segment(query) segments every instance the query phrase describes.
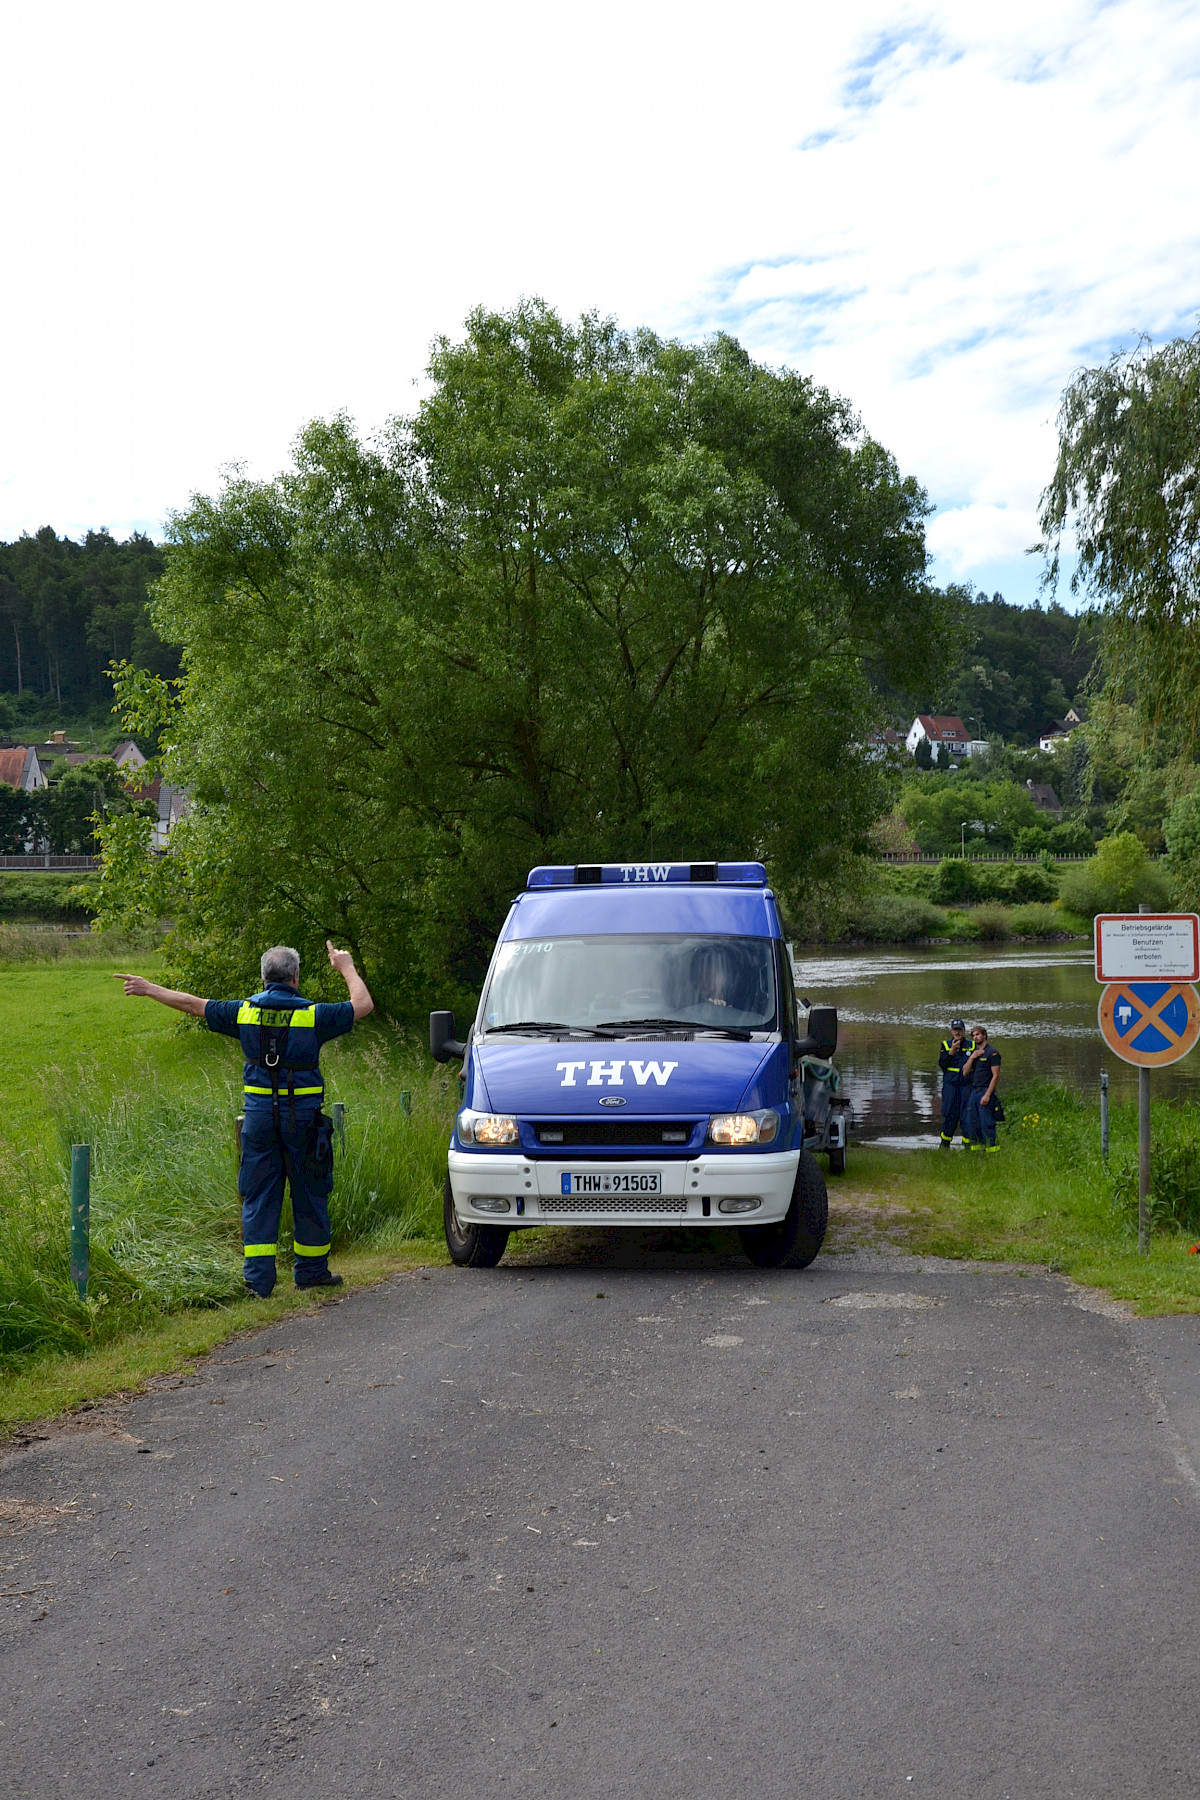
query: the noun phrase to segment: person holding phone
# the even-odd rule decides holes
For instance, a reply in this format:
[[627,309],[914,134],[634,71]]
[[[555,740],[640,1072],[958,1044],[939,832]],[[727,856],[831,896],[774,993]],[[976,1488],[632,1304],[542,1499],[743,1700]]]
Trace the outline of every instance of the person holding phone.
[[938,1059],[943,1078],[941,1097],[942,1122],[940,1148],[949,1150],[955,1135],[960,1130],[964,1099],[967,1091],[963,1070],[968,1053],[965,1021],[957,1018],[951,1021],[950,1036],[942,1041]]

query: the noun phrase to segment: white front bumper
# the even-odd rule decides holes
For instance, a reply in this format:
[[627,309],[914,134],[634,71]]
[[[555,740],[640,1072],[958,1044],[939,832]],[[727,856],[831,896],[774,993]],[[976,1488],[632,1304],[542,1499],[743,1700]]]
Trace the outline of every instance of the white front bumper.
[[[722,1226],[775,1222],[784,1217],[790,1205],[800,1152],[711,1155],[682,1160],[570,1158],[545,1159],[450,1149],[449,1171],[456,1212],[464,1222],[487,1222],[499,1225],[568,1224],[630,1226],[663,1223]],[[562,1176],[575,1173],[644,1174],[650,1170],[661,1175],[661,1193],[647,1196],[580,1196],[562,1194]],[[719,1203],[722,1198],[757,1198],[762,1204],[750,1211],[737,1214],[722,1213]],[[475,1196],[508,1198],[509,1209],[501,1214],[472,1204]]]

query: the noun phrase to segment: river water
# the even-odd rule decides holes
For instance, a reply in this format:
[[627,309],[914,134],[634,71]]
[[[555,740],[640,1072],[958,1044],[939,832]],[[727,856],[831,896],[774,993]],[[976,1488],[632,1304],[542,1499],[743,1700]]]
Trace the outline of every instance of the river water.
[[[953,1016],[986,1026],[993,1046],[1002,1054],[1001,1094],[1023,1079],[1038,1076],[1098,1098],[1100,1069],[1108,1069],[1113,1100],[1136,1098],[1137,1072],[1103,1046],[1096,1019],[1101,989],[1094,979],[1092,946],[1077,941],[1060,946],[986,949],[960,946],[849,950],[797,955],[797,984],[800,995],[816,1004],[837,1005],[839,1021],[838,1069],[854,1108],[854,1136],[860,1141],[914,1148],[938,1142],[939,1051]],[[1200,1099],[1199,1053],[1152,1075],[1154,1096]]]

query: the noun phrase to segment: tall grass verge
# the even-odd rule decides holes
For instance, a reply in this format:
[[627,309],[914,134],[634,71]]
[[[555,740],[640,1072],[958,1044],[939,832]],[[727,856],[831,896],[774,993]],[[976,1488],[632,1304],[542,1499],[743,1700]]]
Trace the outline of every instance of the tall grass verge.
[[64,960],[90,962],[136,955],[144,956],[147,951],[159,949],[162,933],[150,930],[94,932],[82,929],[72,930],[52,926],[0,922],[0,965],[60,962]]
[[[6,1239],[0,1270],[0,1369],[50,1351],[84,1353],[165,1313],[232,1303],[243,1294],[234,1120],[241,1108],[240,1065],[234,1052],[225,1071],[197,1032],[185,1082],[163,1085],[151,1060],[120,1071],[47,1069],[55,1136],[18,1157],[9,1145],[0,1168],[0,1204]],[[441,1189],[454,1102],[452,1078],[434,1070],[386,1026],[375,1025],[326,1051],[327,1097],[346,1103],[346,1142],[337,1159],[331,1213],[334,1248],[371,1244],[386,1248],[434,1235],[440,1225]],[[92,1274],[86,1301],[79,1301],[68,1279],[68,1167],[72,1143],[92,1145]],[[279,1241],[290,1242],[290,1225],[284,1222]],[[292,1259],[281,1256],[281,1278]]]

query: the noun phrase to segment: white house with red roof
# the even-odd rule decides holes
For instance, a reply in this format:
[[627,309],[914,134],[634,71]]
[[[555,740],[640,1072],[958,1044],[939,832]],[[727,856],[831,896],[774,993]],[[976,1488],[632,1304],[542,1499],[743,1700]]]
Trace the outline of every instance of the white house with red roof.
[[914,720],[905,739],[905,747],[910,755],[915,755],[919,744],[923,741],[929,742],[934,762],[939,761],[942,751],[947,756],[968,757],[982,753],[987,747],[986,740],[976,740],[971,738],[961,718],[956,715],[934,715],[920,714]]

